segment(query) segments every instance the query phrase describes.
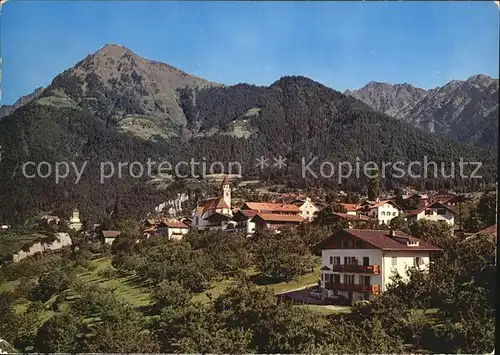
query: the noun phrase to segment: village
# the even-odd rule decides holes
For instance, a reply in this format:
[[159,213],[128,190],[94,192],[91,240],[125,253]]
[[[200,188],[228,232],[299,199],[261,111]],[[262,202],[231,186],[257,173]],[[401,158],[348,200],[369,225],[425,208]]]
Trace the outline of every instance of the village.
[[[446,190],[424,193],[412,190],[398,196],[386,196],[374,200],[362,199],[357,203],[345,203],[347,194],[340,192],[336,200],[327,202],[323,199],[313,199],[302,193],[273,193],[265,197],[263,201],[245,201],[240,198],[231,198],[235,188],[228,176],[223,175],[216,179],[208,179],[219,195],[202,199],[191,213],[185,214],[182,204],[190,199],[184,194],[179,194],[178,198],[160,205],[141,222],[137,241],[158,238],[173,241],[180,241],[191,231],[202,232],[219,231],[231,238],[231,233],[240,233],[249,238],[260,232],[276,234],[310,224],[325,227],[330,235],[321,238],[316,250],[321,262],[316,282],[305,286],[303,290],[296,290],[285,297],[293,300],[315,304],[349,304],[354,300],[368,300],[386,290],[395,274],[406,277],[408,268],[427,270],[432,263],[432,255],[442,249],[423,240],[417,235],[410,235],[408,228],[422,220],[441,223],[460,233],[463,223],[460,212],[463,203],[472,198]],[[50,241],[39,238],[32,245],[13,254],[11,259],[16,262],[47,252],[52,252],[65,247],[71,247],[72,241],[68,233],[60,232]],[[123,231],[104,229],[101,224],[92,225],[91,230],[83,230],[79,210],[75,208],[66,226],[74,232],[83,233],[100,242],[111,246],[120,240]],[[50,225],[61,224],[61,217],[48,214],[41,217],[39,223]],[[467,233],[468,238],[478,235],[496,235],[496,223],[476,233]],[[11,227],[3,224],[2,230],[6,231]]]

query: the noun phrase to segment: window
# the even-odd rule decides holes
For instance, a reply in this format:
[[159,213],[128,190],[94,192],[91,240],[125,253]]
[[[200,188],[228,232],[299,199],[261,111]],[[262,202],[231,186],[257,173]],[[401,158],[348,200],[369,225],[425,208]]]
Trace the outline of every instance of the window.
[[358,261],[356,257],[344,257],[344,265],[357,265],[358,263]]
[[446,213],[446,209],[442,208],[438,209],[437,210],[437,214],[440,215],[445,215]]
[[397,266],[397,257],[392,257],[392,261],[391,262],[392,266]]
[[396,212],[393,212],[392,215],[395,216],[396,216]]
[[333,258],[331,255],[329,259],[330,260],[330,264],[333,265]]
[[369,266],[369,257],[363,257],[363,266]]
[[381,213],[382,216],[385,216],[385,212],[383,210]]
[[336,284],[340,283],[340,274],[333,274],[333,283],[337,283]]
[[368,276],[360,275],[359,278],[359,285],[370,285],[370,276]]
[[342,248],[349,248],[349,241],[344,241],[346,240],[342,241]]
[[361,240],[357,240],[356,242],[355,240],[355,248],[362,248],[362,242]]
[[340,257],[338,256],[334,257],[333,258],[333,265],[340,265]]
[[432,215],[432,210],[430,209],[426,209],[425,211],[425,215]]
[[325,274],[321,273],[321,281],[325,280],[324,279],[324,275]]
[[355,282],[355,275],[344,275],[344,283],[347,284],[354,284]]
[[420,257],[414,257],[414,266],[418,267],[423,264],[422,258]]

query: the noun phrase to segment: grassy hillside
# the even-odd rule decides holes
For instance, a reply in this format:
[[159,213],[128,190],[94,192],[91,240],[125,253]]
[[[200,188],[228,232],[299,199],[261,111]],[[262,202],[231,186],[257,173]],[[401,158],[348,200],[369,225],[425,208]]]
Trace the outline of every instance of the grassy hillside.
[[[121,277],[107,278],[102,275],[102,271],[111,267],[111,259],[105,257],[89,261],[94,265],[90,270],[81,272],[77,274],[77,280],[86,284],[91,284],[112,290],[116,295],[137,308],[144,309],[151,305],[150,290],[150,286],[133,277]],[[305,287],[316,283],[319,273],[319,266],[313,272],[301,276],[296,280],[289,282],[285,282],[271,283],[267,280],[259,277],[259,274],[255,270],[251,269],[247,271],[248,276],[253,280],[258,287],[268,287],[276,294],[282,293]],[[42,313],[41,323],[53,315],[57,310],[61,311],[67,308],[67,304],[73,301],[75,294],[71,289],[60,293],[64,297],[64,301],[57,300],[59,295],[52,296],[44,305],[46,310]],[[208,302],[209,298],[217,298],[233,280],[227,279],[222,281],[214,283],[210,289],[204,292],[197,294],[193,297],[193,301]],[[0,291],[14,291],[19,284],[21,280],[14,280],[0,283]],[[18,311],[25,309],[31,302],[25,299],[20,299],[17,304]],[[53,306],[57,301],[59,303],[55,309]]]

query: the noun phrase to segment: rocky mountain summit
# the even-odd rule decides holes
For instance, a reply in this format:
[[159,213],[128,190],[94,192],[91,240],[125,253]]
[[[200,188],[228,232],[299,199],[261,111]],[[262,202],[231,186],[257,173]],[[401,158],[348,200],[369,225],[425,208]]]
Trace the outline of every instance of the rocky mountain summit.
[[359,90],[346,91],[345,94],[352,96],[364,102],[376,110],[397,118],[434,133],[447,135],[454,139],[485,148],[496,149],[498,140],[498,115],[499,81],[488,76],[480,74],[471,77],[464,81],[458,80],[451,81],[443,86],[428,90],[420,89],[405,83],[393,85],[384,83],[371,82]]

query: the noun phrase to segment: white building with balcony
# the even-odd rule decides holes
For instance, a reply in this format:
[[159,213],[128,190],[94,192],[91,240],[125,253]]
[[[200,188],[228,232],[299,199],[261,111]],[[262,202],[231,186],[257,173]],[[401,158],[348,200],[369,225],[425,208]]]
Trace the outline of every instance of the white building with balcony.
[[322,265],[320,273],[321,286],[325,297],[333,295],[340,295],[350,299],[369,299],[371,295],[376,295],[386,290],[391,281],[391,277],[396,274],[406,279],[408,268],[415,267],[426,270],[430,263],[430,254],[442,249],[399,231],[377,230],[343,229],[334,234],[318,245],[322,251]]

